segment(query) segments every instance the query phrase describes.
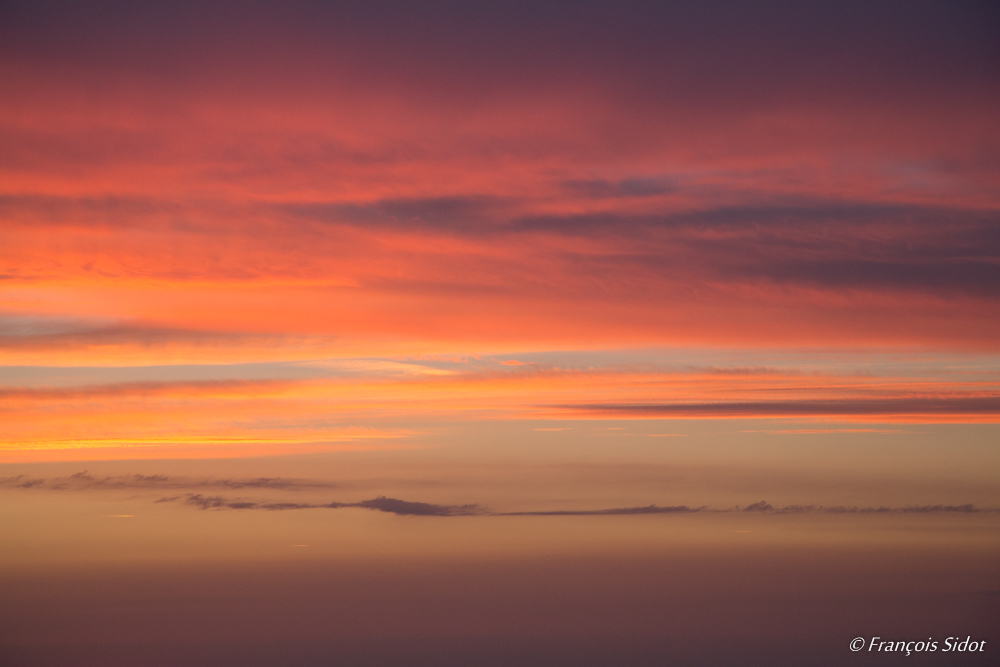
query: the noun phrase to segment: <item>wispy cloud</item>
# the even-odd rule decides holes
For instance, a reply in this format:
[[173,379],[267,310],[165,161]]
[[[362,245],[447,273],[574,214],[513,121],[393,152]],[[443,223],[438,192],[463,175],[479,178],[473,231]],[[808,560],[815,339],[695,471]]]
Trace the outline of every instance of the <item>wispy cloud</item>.
[[970,513],[999,511],[991,509],[976,508],[973,504],[951,505],[936,504],[932,505],[909,505],[900,507],[880,506],[873,507],[847,506],[797,505],[791,505],[780,507],[775,507],[765,501],[761,501],[742,507],[738,507],[733,510],[739,512],[788,514],[811,513],[836,514],[904,513]]
[[852,428],[836,428],[832,429],[814,428],[805,428],[803,429],[779,429],[757,430],[744,430],[743,433],[763,433],[775,435],[808,435],[831,434],[842,434],[865,433],[889,435],[913,433],[913,431],[897,429]]
[[712,403],[603,403],[557,405],[552,408],[572,413],[606,416],[659,417],[685,417],[689,418],[710,417],[722,418],[741,417],[863,417],[908,418],[913,417],[940,418],[971,416],[992,420],[1000,418],[1000,396],[991,394],[983,396],[876,398],[865,400],[840,399],[820,400],[805,399],[792,401],[775,400],[769,401],[732,401]]
[[275,477],[241,478],[194,478],[170,475],[149,475],[135,474],[129,475],[95,476],[85,470],[68,476],[48,479],[40,478],[33,478],[23,475],[0,478],[0,486],[23,488],[82,491],[91,490],[150,490],[215,488],[224,489],[314,490],[321,490],[341,488],[341,484],[326,481]]
[[614,515],[634,515],[657,514],[688,513],[708,510],[704,507],[691,508],[687,506],[665,506],[649,505],[640,507],[617,508],[594,510],[560,510],[538,511],[504,512],[494,513],[499,516],[591,516]]
[[[167,18],[149,7],[97,15],[68,5],[56,13],[27,3],[0,23],[0,220],[0,366],[116,367],[94,381],[37,370],[29,388],[3,378],[1,457],[81,457],[101,448],[112,457],[151,451],[168,457],[243,442],[272,453],[357,440],[400,440],[408,427],[484,419],[766,418],[992,422],[1000,420],[995,374],[978,387],[957,386],[931,371],[908,387],[874,388],[803,368],[796,388],[745,352],[759,348],[996,351],[1000,290],[1000,134],[992,16],[982,7],[922,4],[902,13],[854,0],[833,8],[779,1],[780,20],[738,3],[587,4],[568,21],[562,3],[529,3],[514,13],[503,3],[467,13],[436,3],[385,12],[367,4],[305,3],[276,22],[269,9],[179,8]],[[588,361],[571,368],[529,360],[530,350],[689,349],[695,347],[745,351],[713,369],[622,368]],[[413,361],[432,354],[484,357],[498,355],[477,367]],[[197,370],[171,379],[164,366],[266,364],[271,368]],[[387,416],[406,428],[383,429]]]
[[[31,460],[27,456],[86,459],[93,452],[145,452],[169,457],[300,452],[340,448],[393,448],[425,446],[426,436],[443,423],[468,423],[486,418],[520,421],[539,434],[573,428],[588,437],[589,433],[571,420],[784,419],[798,422],[784,429],[767,423],[767,430],[806,435],[835,430],[844,436],[890,430],[873,424],[920,423],[992,423],[1000,421],[1000,372],[992,355],[932,358],[915,361],[881,361],[878,354],[846,356],[852,368],[837,367],[834,352],[811,362],[807,354],[780,365],[683,364],[680,351],[662,355],[654,351],[624,358],[536,353],[530,364],[505,365],[506,355],[417,355],[393,357],[321,358],[266,363],[83,367],[0,367],[5,386],[0,386],[0,413],[4,418],[0,455],[5,460]],[[605,438],[681,438],[685,433],[667,425],[644,431],[617,425]],[[824,425],[835,419],[858,424],[857,428]]]
[[[381,495],[371,499],[358,501],[304,502],[300,499],[259,499],[188,492],[157,498],[156,504],[175,503],[203,510],[248,510],[281,511],[318,509],[365,509],[405,516],[425,517],[488,516],[556,517],[563,516],[626,516],[694,513],[837,514],[906,513],[974,513],[1000,511],[975,507],[971,504],[954,505],[936,504],[896,506],[852,506],[796,505],[774,506],[764,500],[744,506],[722,508],[682,505],[663,506],[654,504],[629,507],[561,510],[555,509],[508,511],[494,510],[475,503],[448,505],[398,499]],[[343,484],[313,480],[277,478],[213,479],[195,479],[172,476],[139,474],[97,477],[84,471],[72,475],[48,480],[20,475],[0,478],[0,488],[55,491],[94,491],[179,490],[216,489],[286,491],[321,491],[346,488]]]

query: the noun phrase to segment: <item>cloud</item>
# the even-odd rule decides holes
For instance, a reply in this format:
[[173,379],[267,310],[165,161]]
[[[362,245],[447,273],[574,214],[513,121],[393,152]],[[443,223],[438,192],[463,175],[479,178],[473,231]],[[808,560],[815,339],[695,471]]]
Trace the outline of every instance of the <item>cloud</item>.
[[782,507],[775,507],[765,501],[761,501],[736,510],[746,512],[775,513],[790,513],[794,514],[807,513],[842,514],[896,513],[973,513],[995,511],[976,507],[972,504],[954,505],[943,505],[943,504],[895,507],[881,506],[875,507],[841,506],[799,505],[790,505]]
[[980,511],[971,504],[955,505],[938,505],[911,506],[907,506],[901,509],[902,512],[926,513],[949,512],[955,512],[968,513]]
[[[226,498],[219,496],[205,496],[201,494],[187,494],[181,501],[186,505],[202,509],[263,510],[274,511],[321,508],[337,508],[351,506],[343,503],[311,504],[307,503],[283,502],[260,502],[247,500]],[[172,502],[182,499],[179,497],[164,497],[155,502],[164,503]]]
[[[690,507],[685,505],[673,506],[647,506],[590,510],[547,510],[504,512],[490,511],[476,504],[453,506],[406,501],[383,496],[354,503],[337,502],[314,504],[306,503],[261,501],[189,494],[182,499],[183,504],[203,509],[259,510],[274,511],[278,510],[364,508],[405,516],[433,516],[442,517],[465,516],[531,516],[548,517],[571,516],[625,516],[692,513],[746,512],[772,514],[858,514],[881,513],[957,513],[964,514],[997,511],[975,507],[971,504],[955,505],[911,505],[900,507],[879,506],[875,507],[803,505],[773,506],[765,501],[729,510],[712,509],[706,506]],[[164,497],[155,502],[162,503],[182,500],[178,497]]]
[[644,178],[640,177],[613,181],[601,179],[589,180],[572,180],[563,182],[563,186],[572,193],[595,199],[632,198],[654,197],[659,195],[677,192],[678,185],[669,179]]
[[[986,171],[996,164],[995,42],[980,11],[931,3],[904,11],[852,2],[803,7],[787,1],[752,10],[737,3],[588,3],[568,16],[564,3],[505,4],[466,14],[445,3],[384,9],[298,3],[288,12],[271,8],[108,11],[98,20],[71,1],[55,13],[23,6],[0,26],[5,64],[0,123],[4,247],[0,249],[0,275],[21,290],[16,302],[52,309],[98,303],[124,320],[155,319],[164,331],[235,329],[451,341],[476,330],[526,336],[557,330],[566,339],[636,344],[716,335],[731,306],[785,306],[759,315],[788,336],[787,323],[807,321],[826,331],[786,288],[824,292],[810,310],[853,291],[883,294],[911,316],[887,340],[925,329],[912,321],[962,304],[920,304],[921,297],[958,295],[992,301],[1000,300],[995,182],[963,177],[962,165]],[[880,305],[856,303],[854,312],[835,319],[869,344]],[[43,339],[53,344],[114,345],[115,331],[111,330]],[[962,311],[988,323],[992,314],[973,304]],[[194,296],[192,282],[227,285]],[[239,300],[234,286],[268,290]],[[958,322],[948,335],[961,340],[971,328]],[[327,309],[312,309],[322,285]]]
[[685,513],[707,511],[705,507],[691,508],[687,506],[665,506],[649,505],[640,507],[618,508],[595,510],[532,511],[495,513],[498,516],[590,516],[613,515],[634,515],[657,514]]
[[[472,182],[460,193],[431,192],[427,196],[389,197],[363,191],[331,201],[291,194],[280,201],[187,200],[159,212],[137,203],[134,213],[120,201],[51,196],[59,203],[14,198],[6,202],[12,250],[0,248],[0,267],[24,299],[37,299],[37,289],[59,301],[88,302],[98,295],[116,305],[117,322],[74,328],[16,326],[0,337],[0,351],[15,353],[58,348],[116,353],[158,351],[165,347],[200,349],[224,359],[231,349],[299,350],[304,343],[329,350],[342,339],[380,340],[402,336],[440,342],[440,349],[483,339],[527,349],[550,348],[542,333],[557,340],[599,339],[612,346],[726,338],[750,346],[758,334],[773,343],[815,343],[819,335],[838,345],[888,341],[988,339],[988,316],[1000,299],[1000,219],[996,211],[955,203],[882,203],[864,193],[845,193],[839,203],[819,194],[781,195],[771,177],[746,174],[707,190],[696,184],[677,184],[683,205],[649,197],[595,199],[541,177],[498,195]],[[318,311],[304,306],[321,291],[337,308]],[[206,287],[195,299],[188,290],[196,284]],[[394,314],[412,308],[404,323]],[[748,325],[727,328],[728,318]],[[175,199],[162,192],[151,199]]]
[[20,388],[0,389],[0,400],[57,401],[78,402],[89,399],[113,398],[135,396],[149,396],[174,395],[195,396],[202,394],[230,393],[235,395],[259,393],[289,387],[292,383],[287,380],[201,380],[195,381],[143,382],[131,382],[60,388]]
[[747,512],[769,512],[775,510],[772,506],[764,501],[758,502],[744,507],[742,511]]
[[36,488],[40,489],[84,491],[89,490],[150,490],[215,488],[224,489],[261,489],[291,491],[321,490],[342,488],[341,484],[327,481],[273,477],[243,478],[193,478],[178,476],[133,474],[129,475],[95,476],[85,470],[68,476],[49,479],[37,478],[29,478],[24,475],[0,478],[0,487]]
[[[449,505],[403,500],[382,495],[358,502],[303,502],[290,499],[259,499],[190,492],[161,497],[153,502],[159,504],[175,503],[203,510],[245,510],[278,511],[358,508],[412,517],[505,516],[628,516],[693,513],[746,512],[769,514],[801,514],[810,513],[833,514],[892,513],[974,513],[1000,511],[976,507],[971,504],[952,505],[938,504],[869,507],[849,506],[797,505],[775,506],[763,500],[746,506],[726,509],[714,509],[708,506],[673,505],[669,506],[651,505],[587,510],[551,510],[495,511],[478,504]],[[161,475],[128,475],[96,477],[84,470],[72,475],[49,480],[21,475],[0,478],[0,488],[58,491],[118,491],[222,488],[279,491],[320,491],[341,488],[339,483],[314,480],[275,478],[222,479],[194,479]]]
[[205,496],[201,494],[188,494],[182,498],[177,496],[160,498],[156,503],[166,503],[180,500],[183,504],[205,510],[214,509],[283,511],[288,510],[358,508],[368,509],[405,516],[472,516],[486,513],[477,505],[469,504],[458,506],[440,505],[421,502],[406,501],[383,496],[354,503],[331,502],[327,503],[270,502],[228,498],[220,496]]
[[478,505],[470,504],[458,506],[449,506],[437,505],[420,502],[411,502],[380,496],[374,499],[359,502],[354,506],[402,515],[425,516],[460,516],[481,514],[482,512]]
[[880,434],[884,435],[889,434],[904,434],[911,433],[911,431],[896,429],[848,428],[818,429],[778,429],[756,430],[744,430],[743,433],[764,433],[774,435],[809,435],[830,434],[861,433]]
[[499,216],[516,201],[483,194],[471,194],[462,196],[382,199],[371,203],[348,203],[326,204],[304,203],[282,205],[280,210],[301,220],[310,220],[344,224],[384,227],[422,228],[464,236],[475,234],[478,227],[488,223],[495,223],[503,220]]
[[849,399],[774,401],[699,403],[643,403],[621,404],[603,403],[569,404],[550,406],[561,410],[607,416],[618,415],[622,417],[757,417],[767,416],[782,417],[807,416],[898,416],[1000,416],[1000,396],[988,395],[984,396],[961,396],[941,398],[922,397],[904,398],[874,398],[862,400]]
[[24,475],[17,475],[15,476],[0,478],[0,487],[27,488],[39,487],[46,488],[54,488],[46,485],[46,480],[37,478],[30,478]]
[[22,350],[59,348],[92,350],[102,348],[125,347],[149,349],[183,346],[194,350],[231,347],[246,348],[254,346],[275,347],[286,345],[319,347],[330,342],[331,338],[320,336],[294,336],[249,332],[238,332],[206,329],[202,330],[152,326],[117,324],[111,325],[51,318],[37,319],[5,315],[0,321],[0,350]]
[[[933,206],[880,204],[876,202],[832,203],[819,198],[786,205],[713,206],[707,201],[702,211],[631,214],[615,210],[562,216],[527,216],[515,223],[515,229],[571,237],[601,238],[606,250],[571,257],[584,270],[588,265],[606,272],[644,271],[651,278],[723,282],[767,281],[771,283],[834,290],[853,289],[876,292],[961,293],[988,299],[999,298],[1000,266],[995,259],[1000,253],[999,217],[997,212]],[[756,182],[763,192],[768,188],[762,180]],[[684,194],[697,197],[697,191]]]

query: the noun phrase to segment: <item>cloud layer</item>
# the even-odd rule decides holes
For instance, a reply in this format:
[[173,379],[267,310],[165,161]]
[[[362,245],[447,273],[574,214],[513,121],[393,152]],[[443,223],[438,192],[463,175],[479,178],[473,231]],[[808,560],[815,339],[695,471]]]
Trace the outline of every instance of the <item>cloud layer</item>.
[[[836,371],[794,387],[759,372],[755,388],[721,372],[701,378],[601,363],[601,350],[724,348],[746,351],[731,367],[751,368],[752,350],[866,350],[995,356],[1000,315],[1000,70],[992,11],[975,2],[744,4],[720,0],[689,7],[652,3],[501,3],[471,11],[447,3],[281,3],[107,7],[75,2],[7,4],[0,28],[0,218],[0,379],[17,374],[0,389],[0,453],[80,450],[284,452],[404,440],[435,419],[554,417],[590,418],[771,417],[822,420],[996,421],[996,375],[954,383],[945,364],[912,383],[884,376],[881,388]],[[591,352],[592,360],[570,370],[555,364],[522,367],[521,375],[410,362],[415,358],[517,356],[548,350]],[[53,379],[51,367],[97,369],[85,380]],[[318,361],[341,364],[337,373],[292,365]],[[215,367],[242,364],[227,377]]]
[[[286,511],[295,510],[361,508],[404,516],[433,517],[477,516],[563,517],[572,516],[625,516],[675,514],[699,512],[734,512],[796,514],[810,513],[833,514],[906,513],[971,513],[1000,511],[975,507],[971,504],[953,505],[939,504],[865,507],[853,506],[793,505],[775,507],[765,501],[729,508],[691,507],[686,505],[666,506],[654,505],[587,510],[546,510],[498,511],[476,504],[448,505],[404,500],[383,496],[356,502],[305,502],[288,498],[266,500],[188,492],[177,495],[160,497],[155,503],[177,503],[202,510],[247,510]],[[192,479],[159,475],[128,475],[95,477],[83,471],[70,476],[52,479],[32,478],[22,475],[0,478],[0,488],[54,491],[111,491],[212,489],[216,488],[291,491],[314,491],[338,488],[339,484],[314,480],[271,478],[241,479]]]
[[215,337],[214,355],[233,341],[274,345],[280,358],[291,338],[332,337],[372,351],[393,339],[426,350],[690,344],[917,345],[994,348],[998,298],[1000,135],[997,131],[996,50],[986,10],[972,2],[866,5],[774,3],[752,11],[738,3],[714,2],[697,9],[639,3],[498,5],[474,14],[433,2],[419,12],[396,2],[377,10],[352,3],[333,9],[302,1],[293,7],[133,9],[95,15],[83,5],[62,2],[57,13],[25,5],[10,10],[0,54],[0,79],[13,93],[0,104],[2,160],[0,273],[10,314],[103,318],[120,324],[82,337],[22,336],[0,347],[124,344],[131,355],[174,336],[173,347],[191,348],[196,336]]

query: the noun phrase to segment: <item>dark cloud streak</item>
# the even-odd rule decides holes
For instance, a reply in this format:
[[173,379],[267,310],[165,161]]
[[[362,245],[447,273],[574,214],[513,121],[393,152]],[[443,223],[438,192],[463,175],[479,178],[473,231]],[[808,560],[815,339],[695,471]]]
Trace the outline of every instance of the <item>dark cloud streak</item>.
[[701,403],[641,403],[621,404],[605,403],[569,404],[546,406],[575,412],[611,415],[697,417],[784,416],[819,416],[836,415],[849,416],[964,415],[1000,415],[1000,396],[989,395],[985,396],[963,396],[944,398],[920,397],[829,400],[810,400]]
[[[183,504],[205,510],[213,509],[278,511],[308,509],[326,509],[359,508],[368,509],[405,516],[434,516],[438,517],[479,515],[487,513],[478,506],[470,504],[458,506],[441,505],[419,502],[406,501],[383,496],[354,503],[331,502],[327,503],[261,502],[242,499],[233,499],[220,496],[205,496],[201,494],[188,494],[182,499]],[[181,497],[164,497],[155,502],[164,503],[178,501]]]
[[260,489],[290,491],[336,489],[343,486],[335,482],[277,477],[204,479],[194,479],[177,476],[155,475],[140,475],[94,476],[85,470],[69,476],[50,479],[28,478],[24,474],[0,479],[0,487],[35,487],[51,490],[71,490],[75,491],[98,490],[149,490],[214,488],[237,489]]
[[[698,211],[633,214],[622,209],[575,215],[532,214],[533,198],[470,194],[442,197],[380,199],[376,201],[255,203],[237,207],[219,202],[196,206],[210,209],[222,222],[181,229],[167,219],[194,214],[186,206],[137,198],[85,199],[0,195],[0,209],[13,219],[29,216],[22,224],[73,224],[151,226],[171,234],[195,234],[201,242],[216,236],[214,243],[244,242],[266,257],[275,252],[260,241],[280,234],[284,245],[299,232],[317,262],[293,265],[277,261],[269,274],[207,257],[208,265],[153,262],[143,270],[172,280],[217,279],[252,282],[272,276],[307,278],[322,275],[320,258],[340,256],[345,246],[336,241],[341,230],[351,230],[353,252],[378,252],[369,235],[382,229],[452,237],[488,245],[524,243],[524,234],[550,237],[533,255],[546,261],[536,266],[527,258],[488,263],[493,282],[513,291],[530,284],[533,291],[593,293],[594,279],[613,292],[615,285],[651,284],[655,281],[740,285],[763,282],[833,291],[902,292],[1000,299],[1000,215],[996,211],[860,201],[851,202],[803,199],[737,206],[714,206]],[[354,277],[362,287],[391,291],[490,288],[469,278],[489,259],[477,256],[472,264],[464,254],[444,256],[429,243],[404,261],[417,263],[404,282],[362,270]],[[652,196],[675,185],[638,176],[620,181],[573,181],[565,191],[587,198]],[[111,344],[132,334],[128,327],[103,327],[31,337],[2,336],[4,346],[25,346],[33,340]],[[212,333],[162,330],[143,333],[150,338],[212,339]],[[600,249],[580,252],[570,249],[579,238],[600,242]],[[433,257],[433,271],[422,275],[420,257]],[[133,250],[142,256],[158,257],[156,249],[142,245]],[[562,267],[557,278],[544,272],[554,261]],[[12,274],[12,279],[31,280],[34,273],[26,268],[24,275]],[[114,270],[129,276],[131,269],[115,264]]]
[[637,515],[683,513],[706,511],[706,507],[691,508],[687,506],[664,506],[650,505],[641,507],[617,508],[598,510],[578,510],[544,511],[504,512],[496,513],[497,516],[591,516],[614,515]]
[[[887,507],[796,505],[776,507],[763,500],[746,506],[720,510],[703,506],[693,507],[686,505],[664,506],[654,505],[587,510],[532,510],[505,512],[492,510],[477,504],[447,505],[403,500],[382,495],[357,502],[299,502],[284,500],[264,500],[197,493],[159,497],[154,504],[176,503],[203,510],[239,510],[284,511],[312,509],[366,509],[403,516],[434,517],[478,516],[510,517],[607,516],[630,516],[695,513],[742,512],[773,514],[821,513],[826,514],[911,513],[972,513],[996,511],[976,507],[971,504],[955,505],[934,504]],[[341,485],[322,481],[269,478],[199,481],[159,475],[127,475],[99,478],[82,471],[70,476],[48,480],[18,475],[0,479],[0,488],[60,491],[166,489],[221,487],[236,489],[291,490],[321,490],[335,488]]]

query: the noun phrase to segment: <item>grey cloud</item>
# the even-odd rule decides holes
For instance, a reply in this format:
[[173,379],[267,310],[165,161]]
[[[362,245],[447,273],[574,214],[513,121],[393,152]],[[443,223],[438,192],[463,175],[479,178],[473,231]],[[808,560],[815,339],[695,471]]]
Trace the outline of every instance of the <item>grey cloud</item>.
[[499,516],[585,516],[618,515],[664,514],[675,513],[685,513],[706,511],[706,507],[691,508],[687,506],[666,506],[648,505],[648,506],[624,508],[617,508],[598,510],[535,511],[515,512],[495,513]]
[[360,508],[406,516],[435,516],[440,517],[475,516],[623,516],[718,512],[859,514],[864,513],[965,513],[994,512],[998,509],[978,508],[970,503],[958,505],[932,504],[895,507],[882,506],[876,507],[806,505],[775,506],[763,500],[746,506],[720,510],[704,506],[693,507],[686,505],[664,506],[654,505],[586,510],[530,510],[510,512],[494,511],[477,504],[447,505],[403,500],[382,495],[374,498],[355,502],[298,502],[280,499],[258,499],[203,494],[195,490],[213,488],[275,490],[281,491],[341,489],[341,484],[315,480],[276,478],[191,479],[161,475],[128,475],[97,477],[84,470],[69,476],[49,480],[21,475],[0,478],[0,488],[63,491],[101,490],[105,491],[166,490],[190,489],[194,492],[162,496],[153,503],[175,503],[204,510],[249,510],[282,511],[290,510]]
[[207,488],[290,490],[316,490],[341,488],[341,484],[325,481],[275,477],[243,478],[190,478],[178,476],[154,475],[144,475],[140,474],[96,477],[85,470],[69,476],[48,480],[40,478],[30,479],[23,475],[0,478],[0,487],[35,488],[53,490],[76,490],[80,491],[93,489],[110,490],[118,489],[125,490],[192,489]]
[[748,512],[762,512],[773,511],[774,508],[769,504],[764,501],[757,502],[746,507],[741,511]]
[[677,191],[678,187],[673,181],[666,179],[640,178],[631,178],[615,181],[610,181],[601,179],[591,180],[572,180],[563,182],[563,186],[571,192],[595,199],[652,197]]
[[338,224],[361,224],[365,226],[419,228],[430,228],[460,235],[479,235],[485,232],[492,233],[500,232],[506,229],[501,214],[513,204],[516,200],[486,195],[466,195],[468,196],[384,199],[368,203],[297,203],[280,205],[279,210],[295,219]]
[[[350,506],[340,503],[316,504],[285,502],[261,502],[239,499],[231,499],[218,496],[205,496],[201,494],[187,494],[182,501],[184,504],[196,507],[200,509],[232,509],[236,510],[253,509],[275,511],[301,509],[324,508],[336,508]],[[161,498],[157,503],[172,502],[180,498]]]
[[637,272],[666,279],[705,280],[729,282],[751,280],[834,289],[897,290],[936,293],[960,293],[989,298],[1000,297],[1000,217],[995,212],[913,206],[884,206],[866,203],[842,204],[815,201],[792,205],[721,207],[697,212],[661,215],[629,215],[612,212],[569,216],[528,216],[512,222],[512,230],[603,239],[606,252],[581,256],[566,252],[565,259],[578,266],[581,274],[621,276]]
[[701,416],[820,415],[900,415],[933,414],[937,415],[1000,414],[1000,396],[963,396],[943,398],[924,397],[857,400],[811,400],[699,403],[569,404],[546,406],[581,412],[628,415]]
[[1000,264],[986,257],[907,261],[900,259],[883,259],[847,258],[804,261],[785,260],[741,268],[738,272],[747,277],[764,277],[778,282],[815,284],[831,288],[848,288],[869,289],[874,286],[890,286],[901,289],[927,291],[956,290],[979,296],[990,297],[1000,296]]
[[419,502],[411,502],[380,496],[374,499],[362,501],[355,505],[359,507],[402,515],[427,516],[453,516],[478,514],[483,513],[477,505],[469,504],[458,506],[451,506],[437,505]]
[[[209,345],[213,346],[247,344],[272,345],[289,342],[292,338],[282,335],[177,329],[120,324],[111,325],[80,321],[61,320],[50,322],[21,322],[5,315],[0,323],[0,348],[38,348],[71,346],[117,345],[140,344],[145,346],[182,343],[198,346]],[[299,338],[298,341],[320,340],[329,341],[329,337]]]
[[957,505],[942,505],[911,506],[904,507],[901,511],[906,512],[928,513],[941,512],[964,512],[966,513],[979,511],[971,504]]
[[[108,324],[69,318],[28,316],[11,313],[0,313],[0,341],[11,338],[62,335],[81,332],[105,326]],[[15,278],[12,276],[4,276],[8,278]]]
[[[0,215],[12,220],[58,226],[64,224],[71,225],[128,226],[134,224],[136,219],[148,220],[159,217],[177,215],[184,209],[179,203],[146,197],[109,196],[103,197],[69,197],[54,195],[33,195],[0,193]],[[58,140],[66,141],[64,136]]]
[[[183,504],[204,510],[213,509],[282,511],[284,510],[360,508],[407,516],[466,516],[484,514],[483,510],[476,505],[469,504],[458,506],[441,505],[419,502],[406,501],[383,496],[354,503],[331,502],[327,503],[261,502],[251,500],[226,498],[221,496],[205,496],[201,494],[188,494],[182,500]],[[160,503],[179,501],[181,497],[164,497],[155,502]]]
[[[857,514],[880,513],[975,513],[997,511],[979,508],[971,504],[957,505],[932,505],[893,507],[882,506],[876,507],[804,505],[775,507],[765,501],[728,510],[715,510],[707,507],[671,506],[652,505],[636,507],[589,510],[549,510],[506,512],[493,512],[473,503],[455,506],[406,501],[383,496],[354,503],[331,502],[318,504],[285,502],[262,502],[188,493],[183,499],[183,504],[201,509],[270,510],[364,508],[406,516],[436,516],[441,517],[464,516],[624,516],[666,514],[748,512],[772,514]],[[181,497],[162,498],[156,502],[176,502]]]
[[[83,199],[0,195],[0,211],[15,220],[31,211],[30,224],[113,224],[154,224],[206,234],[245,234],[254,220],[279,218],[288,226],[339,225],[370,229],[403,228],[477,239],[491,239],[540,232],[566,237],[593,237],[603,241],[604,252],[583,254],[555,251],[582,275],[627,278],[631,276],[733,282],[751,280],[834,289],[899,290],[935,293],[959,293],[988,298],[1000,298],[1000,215],[995,211],[901,204],[891,205],[863,201],[841,202],[797,197],[751,205],[721,206],[695,211],[636,215],[623,210],[577,215],[540,215],[522,212],[535,204],[530,199],[473,193],[458,197],[390,198],[368,202],[327,202],[258,203],[240,211],[225,203],[199,202],[197,206],[137,199]],[[623,180],[574,180],[561,183],[563,189],[593,199],[648,197],[669,192],[678,187],[667,179],[637,177]],[[254,280],[262,276],[255,268],[213,265],[210,272],[237,280]],[[128,328],[100,327],[91,332],[53,332],[53,336],[85,336],[109,339],[128,334]],[[223,222],[216,225],[190,222],[188,211],[204,211],[208,206]],[[165,274],[175,279],[191,279],[199,274],[170,271]],[[460,281],[448,280],[439,289],[458,289]],[[405,280],[402,285],[372,284],[376,289],[410,286]],[[707,193],[691,192],[711,202]],[[167,332],[174,338],[184,332]],[[15,335],[5,344],[17,343]]]
[[46,480],[38,478],[31,479],[24,475],[17,475],[15,476],[0,478],[0,487],[26,488],[41,487],[46,484]]
[[801,505],[792,505],[781,507],[775,507],[765,501],[761,501],[736,510],[744,512],[787,513],[815,513],[838,514],[877,513],[974,513],[992,511],[976,507],[972,504],[954,505],[944,505],[940,504],[932,505],[893,507],[882,506],[876,507],[841,506]]

